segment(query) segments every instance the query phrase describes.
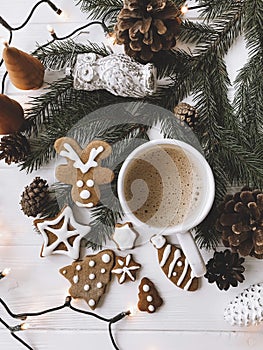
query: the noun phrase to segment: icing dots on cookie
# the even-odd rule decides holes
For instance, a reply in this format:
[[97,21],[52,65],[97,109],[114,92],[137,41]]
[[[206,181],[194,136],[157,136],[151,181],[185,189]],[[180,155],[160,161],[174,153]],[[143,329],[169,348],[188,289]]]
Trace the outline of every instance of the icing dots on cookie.
[[141,311],[145,311],[149,313],[154,313],[163,303],[163,301],[158,292],[152,281],[145,277],[141,280],[141,282],[139,286],[139,290],[138,299],[139,297],[138,304],[138,309]]
[[78,180],[76,183],[76,185],[78,188],[82,188],[84,186],[84,182],[82,180]]
[[108,264],[111,260],[111,258],[109,254],[103,254],[102,257],[102,262],[106,264]]
[[90,179],[86,181],[87,188],[88,187],[90,188],[94,186],[94,181]]
[[[99,303],[101,297],[107,290],[107,286],[110,282],[111,278],[111,272],[115,262],[115,253],[111,250],[104,250],[94,255],[90,255],[85,257],[83,261],[77,263],[73,263],[60,269],[60,273],[72,284],[69,290],[69,293],[73,298],[84,299],[92,310],[96,308]],[[63,273],[64,270],[67,273]]]

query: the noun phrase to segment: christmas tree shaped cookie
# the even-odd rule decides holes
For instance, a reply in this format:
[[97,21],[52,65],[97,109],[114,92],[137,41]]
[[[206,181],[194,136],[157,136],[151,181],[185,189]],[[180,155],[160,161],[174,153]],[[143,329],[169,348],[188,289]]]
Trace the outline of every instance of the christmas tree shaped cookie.
[[85,257],[83,261],[74,262],[70,265],[64,267],[60,269],[60,272],[72,285],[69,290],[70,295],[74,298],[84,299],[92,310],[96,308],[98,304],[100,299],[105,292],[108,285],[111,279],[111,270],[114,265],[115,261],[115,256],[113,251],[109,250],[104,250],[95,255],[90,255]]
[[158,292],[156,288],[151,280],[145,277],[144,278],[143,277],[139,286],[139,292],[138,296],[139,298],[138,305],[138,309],[141,311],[145,311],[149,313],[154,313],[163,303],[163,301]]

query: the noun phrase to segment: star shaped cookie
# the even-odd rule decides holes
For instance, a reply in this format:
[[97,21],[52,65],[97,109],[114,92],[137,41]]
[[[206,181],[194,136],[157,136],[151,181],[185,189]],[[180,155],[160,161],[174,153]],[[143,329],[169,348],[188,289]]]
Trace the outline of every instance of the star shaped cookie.
[[134,247],[135,242],[138,236],[138,234],[133,228],[133,226],[131,222],[127,222],[123,224],[117,223],[115,226],[115,230],[112,236],[112,240],[116,243],[117,249],[123,251],[129,249],[133,249]]
[[90,226],[77,223],[74,217],[72,210],[69,206],[65,206],[54,218],[50,218],[38,219],[34,220],[34,224],[39,231],[42,235],[44,241],[40,255],[41,257],[45,257],[54,254],[61,254],[66,255],[75,260],[79,258],[80,250],[80,244],[81,240],[90,230]]
[[141,265],[139,264],[133,259],[131,254],[129,254],[125,257],[117,257],[116,259],[116,263],[112,271],[111,270],[112,273],[117,275],[120,284],[124,283],[127,280],[135,281],[136,277],[136,274],[137,270],[141,268]]

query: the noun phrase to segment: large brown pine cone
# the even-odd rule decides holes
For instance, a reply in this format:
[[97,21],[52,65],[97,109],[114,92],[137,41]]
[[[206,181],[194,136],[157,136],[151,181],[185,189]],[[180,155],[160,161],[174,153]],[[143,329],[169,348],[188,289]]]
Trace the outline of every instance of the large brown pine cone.
[[154,61],[154,56],[164,50],[171,50],[176,44],[176,36],[179,32],[179,28],[181,23],[180,15],[181,13],[172,0],[124,0],[124,6],[118,16],[117,23],[115,27],[116,39],[116,44],[124,44],[125,53],[141,62],[147,62]]
[[224,201],[219,207],[220,215],[217,221],[217,230],[222,233],[222,240],[225,246],[231,247],[232,251],[237,252],[244,256],[250,255],[263,260],[263,195],[262,191],[257,189],[253,190],[245,186],[241,191],[233,195],[227,195]]

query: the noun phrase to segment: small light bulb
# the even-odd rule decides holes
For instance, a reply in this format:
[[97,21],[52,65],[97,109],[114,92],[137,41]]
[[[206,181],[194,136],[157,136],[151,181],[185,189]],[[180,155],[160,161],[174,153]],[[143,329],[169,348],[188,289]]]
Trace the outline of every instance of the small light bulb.
[[50,34],[54,34],[55,33],[54,29],[51,25],[47,25],[47,30],[48,30]]
[[111,43],[109,44],[115,45],[116,43],[116,34],[114,32],[110,32],[106,34],[106,36],[107,40]]
[[60,15],[59,18],[60,19],[63,21],[67,21],[69,18],[69,17],[68,13],[63,10]]
[[137,306],[135,305],[133,305],[128,308],[128,309],[130,312],[129,316],[131,316],[131,317],[136,315],[136,314],[138,310]]
[[188,7],[189,6],[185,5],[181,7],[181,12],[182,14],[186,14],[188,11]]
[[12,268],[5,268],[2,272],[2,274],[4,277],[8,275],[10,273],[11,269]]
[[22,323],[20,326],[21,330],[26,330],[30,328],[30,325],[27,323]]

